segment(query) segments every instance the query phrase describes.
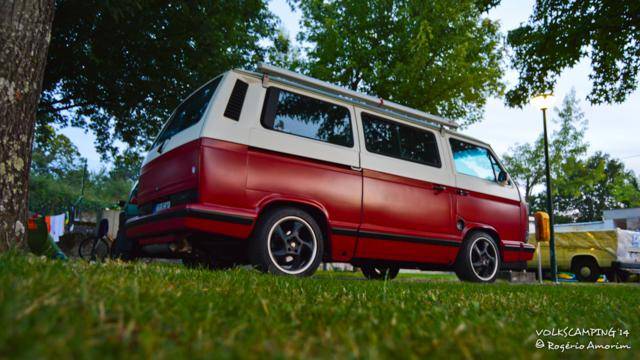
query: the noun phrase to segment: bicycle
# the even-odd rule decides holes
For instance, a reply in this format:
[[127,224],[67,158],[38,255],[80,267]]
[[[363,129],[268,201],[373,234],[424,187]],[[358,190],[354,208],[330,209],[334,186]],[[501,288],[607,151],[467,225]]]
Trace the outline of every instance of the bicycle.
[[109,224],[107,219],[102,219],[99,225],[97,234],[86,238],[82,240],[78,248],[78,254],[80,258],[89,261],[103,261],[110,255],[112,239],[108,235]]

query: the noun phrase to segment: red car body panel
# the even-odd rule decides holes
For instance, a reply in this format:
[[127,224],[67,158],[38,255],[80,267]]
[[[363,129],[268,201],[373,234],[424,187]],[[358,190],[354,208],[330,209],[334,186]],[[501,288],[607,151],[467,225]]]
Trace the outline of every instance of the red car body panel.
[[461,240],[454,223],[454,197],[449,189],[442,190],[434,189],[435,184],[364,169],[363,174],[363,218],[356,256],[363,258],[372,258],[388,260],[450,264],[457,253],[457,248]]
[[143,167],[140,174],[137,198],[138,204],[144,204],[158,199],[184,190],[196,188],[198,180],[196,173],[198,165],[201,140],[196,140],[183,145],[165,153],[161,156]]
[[468,191],[468,195],[457,195],[457,214],[458,218],[463,219],[465,223],[482,224],[491,224],[491,228],[498,234],[501,239],[520,240],[523,236],[520,210],[521,202],[488,195],[471,191]]
[[[186,234],[203,233],[245,241],[250,237],[259,214],[273,204],[287,202],[314,208],[325,217],[329,249],[328,260],[348,262],[357,259],[370,259],[435,264],[446,266],[453,264],[465,235],[475,229],[487,229],[499,236],[503,262],[525,261],[533,257],[532,246],[525,243],[526,206],[522,203],[476,193],[460,196],[455,188],[434,189],[435,184],[369,170],[358,171],[346,166],[298,157],[208,138],[201,138],[173,149],[145,165],[139,181],[138,204],[147,206],[164,200],[173,193],[192,189],[197,191],[197,202],[172,207],[154,214],[145,214],[127,221],[127,236],[137,239],[139,244],[161,243]],[[457,229],[458,220],[464,220],[465,228]]]

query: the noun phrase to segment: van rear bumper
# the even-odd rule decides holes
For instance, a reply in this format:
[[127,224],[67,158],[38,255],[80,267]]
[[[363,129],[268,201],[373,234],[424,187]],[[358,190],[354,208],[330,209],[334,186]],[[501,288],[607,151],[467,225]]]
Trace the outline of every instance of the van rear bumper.
[[188,233],[207,233],[231,238],[246,239],[252,231],[255,215],[226,211],[202,204],[190,204],[175,207],[152,214],[134,217],[126,221],[126,236],[144,243],[154,243],[156,238],[160,242],[167,238],[176,235]]
[[532,259],[535,251],[535,247],[533,245],[522,242],[514,241],[503,240],[502,244],[503,262],[517,262],[528,261]]

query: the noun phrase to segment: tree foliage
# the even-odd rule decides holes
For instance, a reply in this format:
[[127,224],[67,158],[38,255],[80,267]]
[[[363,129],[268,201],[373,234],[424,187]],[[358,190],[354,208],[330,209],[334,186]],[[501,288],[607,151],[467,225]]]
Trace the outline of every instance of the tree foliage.
[[590,180],[580,182],[572,195],[573,205],[577,211],[576,221],[589,221],[601,219],[603,210],[624,207],[632,207],[640,205],[640,188],[637,177],[629,170],[627,170],[622,162],[602,152],[597,152],[584,161],[584,171],[586,175],[581,178]]
[[61,134],[57,134],[52,126],[39,124],[38,123],[32,152],[31,175],[49,175],[53,177],[63,177],[67,174],[77,170],[81,167],[85,160],[81,158],[77,148],[69,138]]
[[35,140],[29,182],[29,210],[45,214],[55,214],[68,211],[72,205],[79,204],[79,209],[96,211],[109,207],[113,207],[120,200],[126,199],[135,178],[140,165],[137,153],[126,152],[118,157],[110,170],[102,169],[96,172],[85,171],[86,160],[82,158],[75,145],[66,136],[56,133],[54,128],[47,126],[37,132],[41,136]]
[[303,65],[301,50],[300,48],[291,42],[288,32],[281,28],[273,39],[273,43],[267,52],[267,59],[270,64],[276,66],[294,71],[300,71]]
[[471,123],[479,120],[487,97],[500,94],[503,88],[501,62],[502,57],[501,38],[497,24],[482,16],[497,1],[463,1],[375,0],[370,1],[348,0],[342,1],[300,0],[295,2],[302,12],[302,29],[298,37],[300,42],[306,45],[306,57],[305,70],[312,76],[395,101],[422,110]]
[[265,57],[267,44],[262,40],[271,38],[276,31],[277,21],[268,10],[266,2],[262,0],[228,1],[199,0],[186,2],[180,1],[136,0],[117,1],[57,0],[55,16],[38,118],[41,124],[54,123],[77,126],[92,131],[97,137],[97,149],[102,154],[117,153],[114,140],[119,140],[132,147],[147,146],[169,114],[186,95],[209,79],[222,72],[235,67],[250,67]]
[[[559,124],[560,128],[551,135],[549,141],[550,162],[552,178],[562,180],[563,174],[570,170],[571,165],[576,163],[579,159],[585,157],[589,146],[583,140],[587,125],[584,115],[580,109],[574,90],[564,98],[560,109],[555,108],[557,119],[552,120]],[[535,189],[540,185],[544,184],[545,180],[544,147],[543,138],[541,134],[533,143],[518,144],[511,149],[510,153],[504,156],[504,161],[512,176],[524,191],[526,202],[532,203]]]
[[638,86],[638,72],[640,68],[640,1],[634,0],[611,1],[607,0],[578,1],[572,0],[537,0],[534,11],[527,23],[509,32],[508,42],[514,50],[513,65],[519,73],[519,83],[512,89],[507,92],[506,101],[513,106],[521,106],[527,103],[532,95],[553,89],[558,77],[564,69],[573,67],[583,58],[589,58],[593,67],[590,76],[593,86],[588,97],[592,104],[622,102]]
[[[550,162],[554,205],[557,222],[590,221],[601,220],[603,211],[614,208],[640,206],[640,188],[634,172],[626,169],[623,163],[600,151],[588,157],[588,145],[583,139],[588,125],[575,96],[575,92],[571,92],[565,98],[560,108],[555,110],[559,127],[550,137]],[[517,145],[504,158],[504,162],[512,177],[522,189],[532,212],[539,210],[546,211],[546,191],[544,191],[545,172],[543,140],[541,135],[535,142]]]

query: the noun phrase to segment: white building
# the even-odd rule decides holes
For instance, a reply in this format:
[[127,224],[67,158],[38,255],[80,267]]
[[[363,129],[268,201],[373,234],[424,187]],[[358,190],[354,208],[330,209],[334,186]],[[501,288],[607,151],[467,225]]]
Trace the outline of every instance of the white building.
[[636,230],[640,229],[640,208],[630,208],[626,209],[621,209],[607,210],[603,212],[603,217],[605,221],[609,220],[613,222],[614,227],[623,229],[632,230]]

